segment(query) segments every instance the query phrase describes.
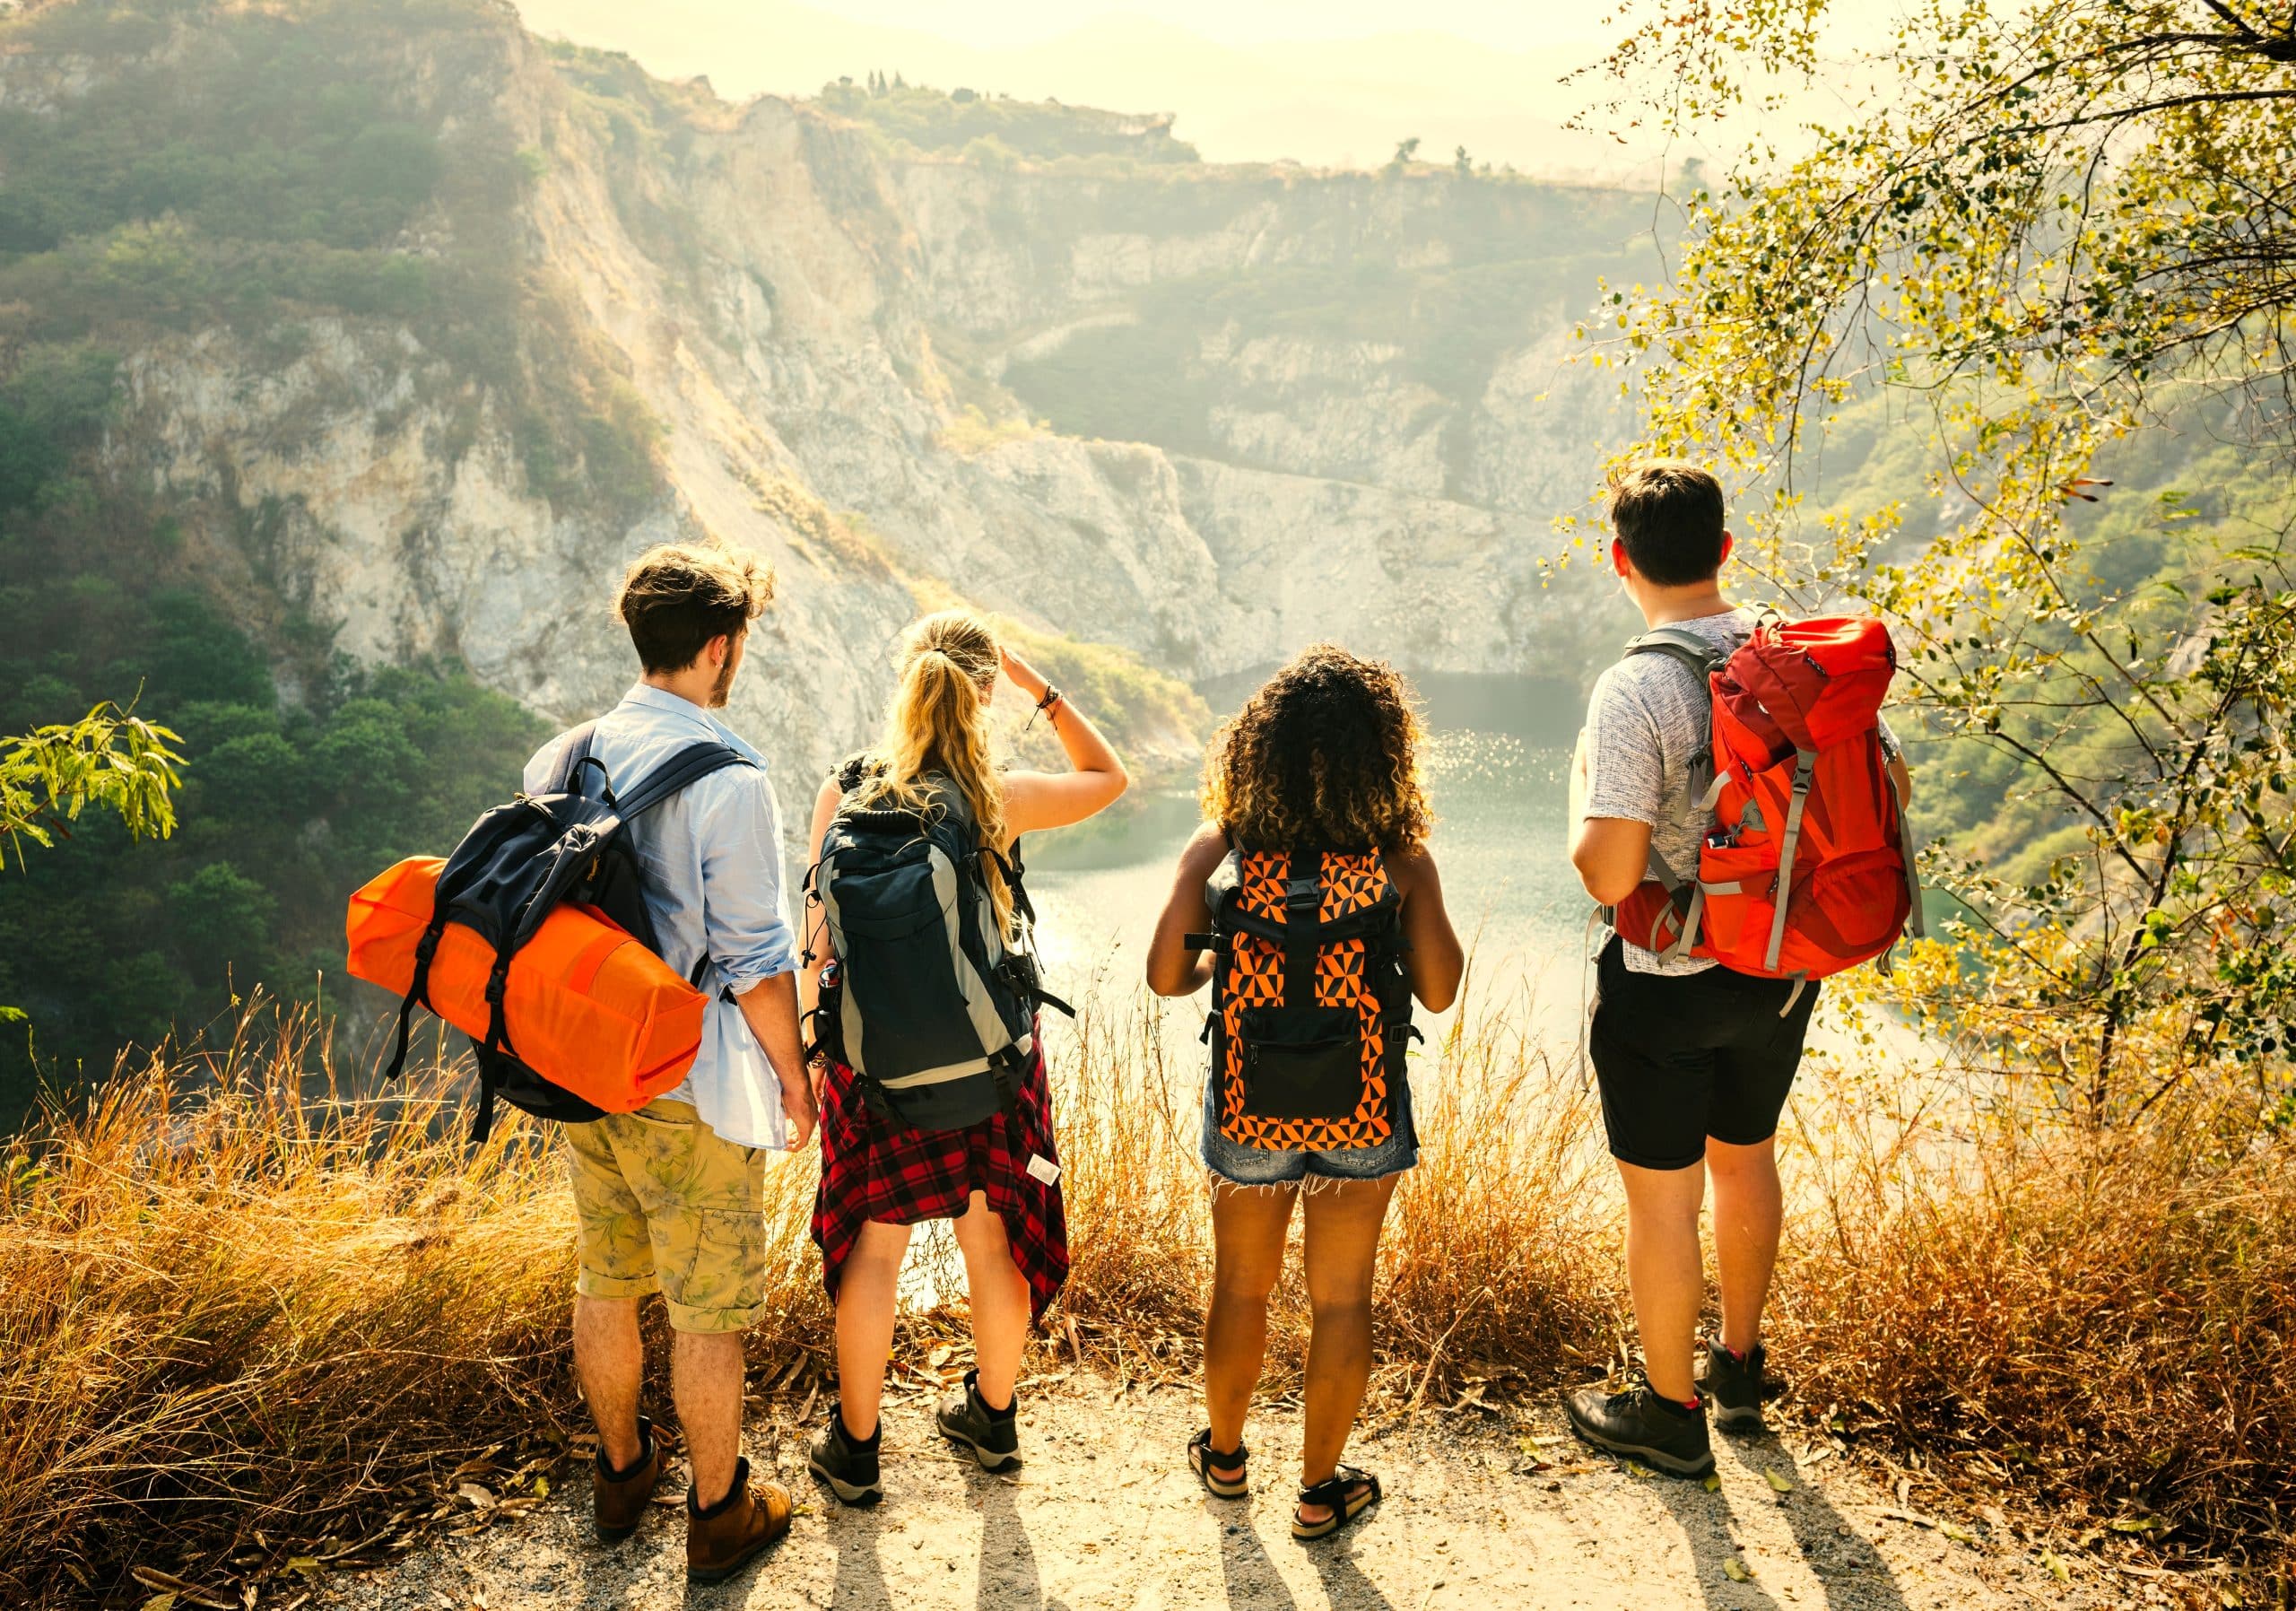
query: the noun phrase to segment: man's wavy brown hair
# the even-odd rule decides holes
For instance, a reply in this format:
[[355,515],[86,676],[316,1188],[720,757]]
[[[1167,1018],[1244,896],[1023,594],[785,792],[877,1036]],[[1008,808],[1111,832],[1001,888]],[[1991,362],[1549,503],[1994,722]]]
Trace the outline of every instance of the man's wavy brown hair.
[[1216,734],[1207,755],[1200,803],[1207,820],[1219,823],[1237,844],[1264,847],[1371,848],[1385,851],[1415,849],[1425,842],[1434,823],[1417,761],[1424,727],[1409,688],[1399,673],[1387,662],[1364,660],[1330,643],[1309,647],[1264,684]]

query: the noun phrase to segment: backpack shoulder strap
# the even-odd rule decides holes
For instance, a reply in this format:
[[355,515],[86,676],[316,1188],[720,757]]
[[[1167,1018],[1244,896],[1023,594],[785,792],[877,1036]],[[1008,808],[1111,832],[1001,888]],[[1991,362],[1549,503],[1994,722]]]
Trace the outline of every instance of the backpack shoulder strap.
[[571,788],[578,769],[585,763],[593,762],[593,751],[597,724],[595,720],[577,727],[567,735],[567,743],[552,776],[550,793],[564,794]]
[[962,825],[968,831],[978,834],[978,824],[970,801],[950,778],[941,772],[929,772],[921,779],[944,819]]
[[[1659,654],[1684,666],[1695,677],[1700,693],[1710,701],[1710,677],[1732,658],[1732,652],[1684,628],[1662,625],[1630,640],[1623,651],[1626,658],[1639,654]],[[1711,704],[1705,705],[1707,733],[1690,762],[1691,798],[1690,808],[1692,820],[1701,820],[1714,809],[1721,787],[1713,753]],[[1672,886],[1674,881],[1662,875],[1662,881]]]
[[617,802],[619,817],[625,823],[634,820],[698,781],[730,767],[756,764],[730,746],[715,741],[700,741],[675,753]]
[[1730,654],[1695,632],[1677,626],[1662,626],[1647,631],[1630,640],[1624,647],[1624,655],[1630,657],[1637,654],[1656,653],[1675,660],[1703,680],[1729,659]]

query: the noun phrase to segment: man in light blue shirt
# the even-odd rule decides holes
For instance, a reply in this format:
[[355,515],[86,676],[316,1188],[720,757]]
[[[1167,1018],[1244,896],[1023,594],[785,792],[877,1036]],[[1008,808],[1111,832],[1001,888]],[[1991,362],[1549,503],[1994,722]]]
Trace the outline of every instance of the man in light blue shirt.
[[[784,1111],[784,1093],[760,1047],[773,1037],[773,998],[788,988],[797,965],[796,939],[784,906],[778,800],[762,755],[711,712],[649,678],[631,687],[616,708],[595,723],[589,753],[602,763],[614,790],[623,793],[696,742],[725,744],[753,762],[752,767],[729,767],[696,782],[636,821],[630,831],[643,869],[644,897],[665,962],[697,983],[709,995],[700,1051],[685,1080],[664,1099],[688,1104],[721,1139],[741,1145],[781,1148],[790,1145],[792,1114]],[[560,771],[570,735],[561,735],[527,763],[523,785],[530,794],[545,793]]]
[[[577,1372],[601,1438],[593,1476],[596,1532],[608,1542],[629,1537],[646,1515],[664,1464],[650,1422],[638,1413],[644,1363],[636,1304],[648,1291],[662,1292],[674,1335],[671,1378],[691,1478],[687,1502],[689,1579],[712,1582],[731,1575],[787,1530],[792,1502],[778,1484],[752,1482],[740,1451],[744,1363],[741,1335],[762,1310],[765,1274],[763,1181],[768,1149],[803,1147],[812,1136],[816,1111],[800,1045],[795,936],[785,909],[778,805],[763,757],[718,718],[741,666],[749,623],[770,601],[773,578],[752,556],[716,546],[659,546],[639,558],[616,601],[645,671],[639,682],[594,727],[589,748],[616,792],[627,794],[665,761],[698,741],[729,745],[752,764],[729,766],[700,779],[631,824],[648,912],[665,962],[709,993],[699,1053],[683,1084],[639,1111],[564,1127],[581,1240],[573,1335]],[[525,788],[539,795],[554,784],[571,736],[561,736],[527,762]]]

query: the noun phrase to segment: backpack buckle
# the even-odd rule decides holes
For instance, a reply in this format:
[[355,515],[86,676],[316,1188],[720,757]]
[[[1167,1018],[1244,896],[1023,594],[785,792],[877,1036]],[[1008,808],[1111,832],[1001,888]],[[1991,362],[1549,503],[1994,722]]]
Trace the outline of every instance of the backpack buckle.
[[1321,902],[1321,880],[1313,875],[1305,878],[1294,877],[1286,881],[1285,905],[1290,908],[1305,909],[1318,907]]

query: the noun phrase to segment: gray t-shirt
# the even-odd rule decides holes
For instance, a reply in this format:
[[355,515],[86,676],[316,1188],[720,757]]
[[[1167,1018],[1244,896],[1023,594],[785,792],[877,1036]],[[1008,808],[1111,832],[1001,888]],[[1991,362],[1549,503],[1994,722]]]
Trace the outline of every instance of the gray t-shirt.
[[[1652,826],[1652,848],[1678,878],[1695,877],[1710,814],[1692,811],[1690,762],[1707,744],[1711,714],[1711,695],[1687,666],[1669,655],[1648,653],[1625,657],[1599,675],[1591,697],[1586,733],[1588,776],[1582,816],[1639,821]],[[1759,617],[1752,612],[1733,610],[1670,623],[1707,640],[1726,653],[1748,639]],[[1631,971],[1671,975],[1692,974],[1718,965],[1709,959],[1684,957],[1668,962],[1629,939],[1622,956]],[[1880,733],[1885,753],[1897,753],[1896,741],[1884,722]]]
[[[1652,849],[1679,877],[1694,877],[1709,814],[1692,810],[1689,762],[1706,745],[1711,710],[1710,695],[1687,666],[1666,654],[1638,654],[1624,657],[1601,673],[1592,693],[1586,733],[1588,774],[1583,816],[1638,821],[1652,826]],[[1672,623],[1707,640],[1726,654],[1750,637],[1757,618],[1751,613],[1735,610]],[[1669,962],[1629,940],[1622,956],[1631,971],[1673,975],[1695,973],[1717,965],[1709,959],[1684,957]]]

